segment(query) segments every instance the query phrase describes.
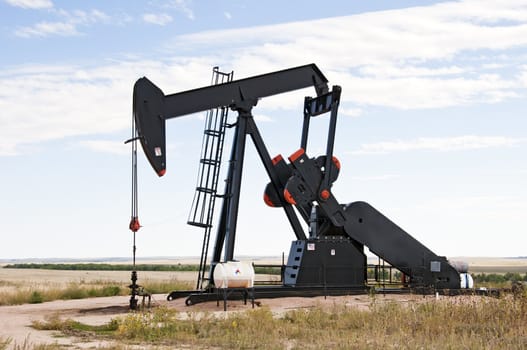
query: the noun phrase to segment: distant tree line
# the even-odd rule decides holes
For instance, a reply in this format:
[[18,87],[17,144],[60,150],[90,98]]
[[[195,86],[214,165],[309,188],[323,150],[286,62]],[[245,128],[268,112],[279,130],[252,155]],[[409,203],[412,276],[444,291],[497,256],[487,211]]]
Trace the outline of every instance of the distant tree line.
[[477,283],[485,282],[488,283],[499,283],[514,282],[527,281],[527,272],[524,276],[520,275],[522,274],[509,272],[504,274],[499,274],[493,273],[487,274],[483,273],[479,274],[473,274],[472,276],[476,284]]

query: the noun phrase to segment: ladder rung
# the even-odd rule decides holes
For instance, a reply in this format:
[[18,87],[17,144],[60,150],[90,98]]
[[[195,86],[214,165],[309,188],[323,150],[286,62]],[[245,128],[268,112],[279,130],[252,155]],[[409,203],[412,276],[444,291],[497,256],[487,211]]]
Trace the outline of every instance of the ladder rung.
[[201,187],[197,187],[196,190],[197,191],[204,193],[213,194],[217,193],[216,192],[216,190],[211,188]]
[[231,75],[232,73],[233,72],[229,73],[217,71],[215,71],[215,75],[216,74],[220,76],[227,76],[227,77]]
[[204,223],[192,221],[187,221],[187,224],[190,225],[198,227],[205,228],[212,227],[212,225],[209,225]]
[[223,133],[222,132],[217,130],[211,129],[207,129],[204,131],[204,135],[205,134],[209,136],[219,136]]
[[220,163],[220,161],[215,159],[210,159],[204,158],[199,161],[203,164],[212,165],[216,166]]

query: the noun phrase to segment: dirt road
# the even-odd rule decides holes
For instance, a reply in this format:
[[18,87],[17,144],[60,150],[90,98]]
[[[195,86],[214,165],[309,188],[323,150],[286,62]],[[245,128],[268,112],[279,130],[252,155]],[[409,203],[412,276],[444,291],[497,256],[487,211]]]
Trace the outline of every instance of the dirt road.
[[[20,345],[26,343],[35,344],[46,344],[55,343],[70,346],[75,343],[74,339],[59,337],[56,336],[56,332],[48,331],[38,331],[30,327],[32,322],[38,320],[43,320],[56,315],[64,319],[73,319],[90,324],[103,324],[120,314],[127,313],[128,297],[108,297],[79,300],[56,301],[39,304],[31,304],[12,306],[6,306],[0,307],[0,338],[7,339],[11,339],[11,346]],[[101,344],[88,343],[83,344],[76,344],[80,348],[88,348]],[[105,314],[104,309],[108,310],[113,306],[113,312]]]

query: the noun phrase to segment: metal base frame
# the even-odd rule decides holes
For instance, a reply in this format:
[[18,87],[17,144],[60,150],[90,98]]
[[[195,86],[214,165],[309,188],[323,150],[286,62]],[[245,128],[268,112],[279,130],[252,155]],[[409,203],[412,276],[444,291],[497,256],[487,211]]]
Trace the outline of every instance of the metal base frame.
[[[375,288],[367,286],[363,287],[298,287],[276,286],[256,286],[249,294],[254,308],[254,299],[268,299],[286,297],[305,297],[328,296],[358,295],[369,294],[403,294],[428,295],[433,295],[437,294],[446,296],[471,295],[499,297],[503,293],[509,290],[496,288],[480,289],[445,289],[423,288]],[[169,301],[186,297],[185,304],[189,306],[204,302],[217,301],[218,305],[220,296],[224,297],[224,309],[226,312],[226,300],[245,300],[249,295],[242,293],[233,293],[228,290],[211,289],[202,291],[193,290],[181,291],[173,291],[167,297],[168,302]]]
[[[364,294],[368,294],[368,288],[355,286],[345,287],[299,287],[277,286],[258,286],[253,288],[251,299],[261,299],[287,297],[304,297],[327,296],[353,295]],[[200,291],[195,290],[189,291],[172,291],[167,297],[168,301],[181,298],[186,298],[185,304],[188,306],[209,301],[217,301],[219,293],[224,293],[215,289]],[[228,293],[223,295],[229,300],[240,300],[246,298],[243,293]]]

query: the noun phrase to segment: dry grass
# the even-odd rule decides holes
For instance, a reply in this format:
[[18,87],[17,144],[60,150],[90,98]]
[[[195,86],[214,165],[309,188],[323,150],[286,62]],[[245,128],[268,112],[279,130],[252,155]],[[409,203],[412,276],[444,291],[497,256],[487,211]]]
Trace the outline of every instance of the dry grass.
[[[104,296],[129,295],[130,271],[65,271],[30,269],[16,269],[0,268],[0,305],[17,305],[29,303],[38,303],[47,301],[75,299]],[[196,273],[192,272],[168,272],[150,271],[148,272],[139,272],[139,284],[143,286],[146,291],[153,293],[167,293],[174,290],[191,288],[190,281],[194,281]]]
[[109,296],[124,295],[128,294],[128,290],[120,286],[108,282],[95,285],[87,285],[73,282],[66,286],[36,286],[38,285],[19,287],[14,290],[5,290],[0,292],[0,305],[17,305],[31,303],[40,303],[55,300],[60,300],[79,299],[93,297]]
[[[0,289],[0,306],[5,305],[16,305],[47,302],[47,301],[60,300],[82,299],[86,298],[125,295],[129,295],[130,291],[127,286],[114,281],[94,281],[87,283],[82,282],[71,282],[67,285],[61,284],[38,284],[34,283],[16,284],[7,288]],[[164,281],[160,280],[152,281],[147,281],[142,285],[145,290],[151,293],[168,293],[173,290],[190,289],[189,283],[173,279]]]
[[5,350],[9,349],[18,350],[60,350],[65,348],[61,345],[55,344],[34,344],[30,343],[29,338],[26,338],[24,342],[20,344],[11,341],[11,339],[4,339],[0,338],[0,350]]
[[[181,314],[167,307],[159,307],[150,312],[131,313],[123,318],[114,320],[108,325],[104,334],[95,333],[115,340],[120,344],[129,345],[204,348],[247,349],[318,349],[322,348],[343,349],[492,349],[500,348],[521,349],[527,348],[527,294],[518,297],[508,296],[500,299],[485,297],[456,297],[406,305],[392,302],[382,303],[373,298],[367,310],[339,305],[293,310],[279,316],[275,315],[266,307],[239,313],[223,314],[219,317],[208,314],[197,316],[193,314]],[[64,331],[64,327],[76,327],[77,331],[83,327],[70,322],[54,320],[52,328]]]
[[0,350],[5,350],[10,345],[11,341],[11,339],[10,338],[6,338],[0,337]]

